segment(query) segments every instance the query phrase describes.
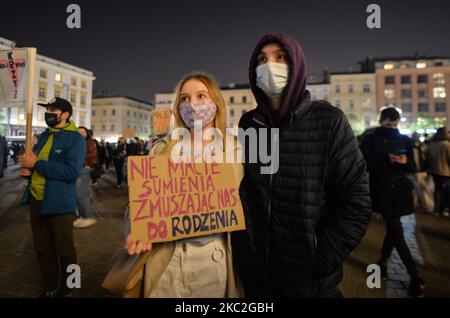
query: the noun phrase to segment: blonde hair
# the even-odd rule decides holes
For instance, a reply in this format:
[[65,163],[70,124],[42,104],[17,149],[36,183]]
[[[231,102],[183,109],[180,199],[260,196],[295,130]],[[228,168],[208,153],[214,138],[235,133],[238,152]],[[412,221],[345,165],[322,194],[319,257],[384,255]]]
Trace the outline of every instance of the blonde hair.
[[[180,111],[181,97],[181,91],[184,84],[191,80],[196,80],[204,84],[208,91],[209,96],[218,108],[214,120],[214,127],[221,133],[224,143],[226,136],[226,129],[227,107],[219,86],[212,76],[201,72],[194,72],[187,75],[177,84],[175,92],[175,98],[173,108],[173,115],[174,121],[169,134],[176,128],[183,128],[190,129],[184,122],[181,117]],[[165,148],[164,152],[169,151],[179,140],[171,140],[169,135],[166,140],[167,145]]]

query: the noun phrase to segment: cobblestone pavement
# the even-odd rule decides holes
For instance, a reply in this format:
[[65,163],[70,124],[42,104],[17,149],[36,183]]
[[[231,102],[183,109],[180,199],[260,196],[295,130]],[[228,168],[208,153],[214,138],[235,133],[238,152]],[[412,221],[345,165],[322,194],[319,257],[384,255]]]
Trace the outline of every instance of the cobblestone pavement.
[[[18,176],[17,165],[6,170],[6,177],[0,180],[0,297],[35,297],[39,295],[40,272],[33,246],[27,206],[17,206],[24,186],[24,180]],[[127,200],[127,189],[114,189],[115,177],[110,171],[99,180],[98,185],[93,187],[94,191],[93,210],[99,220],[95,226],[85,229],[75,229],[75,240],[78,256],[78,262],[82,270],[81,287],[76,293],[76,297],[111,297],[99,286],[123,247],[123,215]],[[427,213],[415,213],[417,214],[402,218],[406,239],[419,266],[419,270],[426,282],[425,297],[450,297],[450,219],[437,217]],[[374,213],[367,233],[362,242],[354,251],[344,264],[344,279],[339,287],[345,297],[357,297],[390,298],[407,297],[407,288],[409,284],[409,277],[395,250],[388,265],[389,280],[383,281],[380,289],[369,289],[366,284],[367,275],[366,268],[378,259],[385,231],[384,222]]]

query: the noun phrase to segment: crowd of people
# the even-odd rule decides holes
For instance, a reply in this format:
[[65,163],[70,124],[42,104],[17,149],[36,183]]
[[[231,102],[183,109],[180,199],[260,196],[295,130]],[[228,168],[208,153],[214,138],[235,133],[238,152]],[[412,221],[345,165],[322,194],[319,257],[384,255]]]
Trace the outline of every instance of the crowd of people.
[[[396,248],[411,277],[410,297],[423,297],[425,283],[417,268],[405,240],[400,218],[415,211],[414,203],[430,210],[430,203],[424,191],[431,176],[435,184],[434,211],[437,215],[447,216],[450,173],[450,144],[446,128],[440,128],[428,142],[421,142],[416,135],[410,138],[399,133],[400,113],[393,107],[385,108],[380,114],[380,126],[367,131],[357,140],[344,113],[327,102],[311,100],[311,95],[306,88],[306,60],[301,45],[294,39],[284,34],[272,33],[261,37],[251,55],[249,66],[249,82],[258,105],[255,109],[244,114],[239,123],[240,133],[253,128],[259,138],[267,138],[261,131],[277,127],[274,139],[279,150],[279,169],[267,175],[260,172],[266,165],[260,157],[255,164],[247,159],[251,152],[259,153],[263,143],[245,143],[241,149],[233,149],[243,153],[244,161],[238,173],[242,175],[239,192],[246,220],[246,230],[216,234],[157,244],[133,240],[129,234],[124,242],[131,259],[128,268],[133,278],[124,282],[134,286],[123,286],[117,280],[128,276],[122,271],[108,290],[119,295],[142,297],[316,297],[337,298],[342,296],[337,287],[343,277],[343,263],[362,239],[368,228],[372,211],[380,213],[385,221],[387,230],[378,263],[383,277],[387,278],[387,262],[392,252]],[[21,175],[30,180],[22,202],[29,202],[34,243],[44,277],[42,297],[69,297],[73,291],[62,283],[66,277],[64,266],[77,263],[72,228],[92,226],[96,222],[91,211],[91,188],[106,169],[114,166],[118,189],[126,182],[126,156],[168,153],[176,143],[168,136],[156,142],[143,143],[138,137],[127,141],[121,136],[116,145],[95,141],[89,129],[75,126],[71,120],[72,106],[68,101],[57,97],[49,103],[40,105],[46,108],[45,119],[49,128],[39,136],[33,152],[21,158]],[[183,78],[177,86],[173,111],[175,128],[186,128],[192,133],[192,146],[189,150],[193,156],[210,141],[193,139],[195,129],[216,129],[218,135],[226,136],[226,104],[216,81],[205,73],[192,73]],[[73,222],[72,213],[78,210],[79,218]],[[200,120],[201,128],[193,125]],[[215,142],[220,144],[223,140],[215,138]]]

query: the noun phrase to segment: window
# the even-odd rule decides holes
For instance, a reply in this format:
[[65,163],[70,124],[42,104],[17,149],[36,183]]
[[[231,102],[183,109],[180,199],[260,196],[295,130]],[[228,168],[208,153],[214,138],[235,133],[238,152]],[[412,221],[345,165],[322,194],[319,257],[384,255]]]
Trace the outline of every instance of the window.
[[418,61],[416,64],[416,68],[425,68],[427,65],[428,64],[424,61]]
[[428,75],[424,74],[420,74],[419,76],[418,74],[417,83],[428,83]]
[[113,124],[111,124],[111,131],[114,132],[115,130],[115,125]]
[[93,123],[91,126],[91,127],[93,131],[95,131],[95,127]]
[[115,116],[116,114],[116,112],[114,108],[112,111],[112,116]]
[[61,97],[62,95],[62,90],[61,92],[62,88],[59,86],[55,86],[54,89],[54,96],[57,97]]
[[230,110],[230,117],[234,117],[234,110]]
[[95,116],[96,112],[95,110],[92,110],[92,116]]
[[44,87],[39,87],[39,97],[41,97],[45,98],[46,96],[46,91]]
[[405,75],[401,76],[401,83],[404,84],[410,84],[411,82],[411,76],[409,75]]
[[230,98],[230,104],[233,104],[234,102],[234,98],[232,95]]
[[127,116],[130,116],[130,111],[128,109],[127,114]]
[[421,112],[427,112],[429,111],[429,107],[428,103],[419,103],[418,106],[418,111]]
[[145,114],[144,119],[147,120],[148,118],[147,114],[146,116]]
[[437,74],[433,74],[433,83],[437,85],[441,85],[445,84],[445,77],[443,73],[435,73]]
[[354,100],[353,99],[349,99],[349,106],[352,111],[354,108]]
[[85,105],[86,102],[85,97],[86,96],[82,95],[80,97],[80,103],[81,105]]
[[70,102],[73,104],[77,103],[76,102],[76,94],[72,93],[70,95]]
[[388,62],[384,64],[384,69],[387,70],[393,69],[395,66],[395,64],[391,62]]
[[410,66],[409,62],[401,62],[400,67],[402,69],[409,68]]
[[139,117],[141,120],[143,117],[142,112]]
[[328,101],[328,97],[329,98],[327,94],[324,95],[324,100]]
[[134,112],[134,118],[136,118],[136,112]]
[[435,61],[434,64],[434,66],[443,66],[443,61]]
[[103,116],[106,116],[106,110],[103,110]]
[[247,103],[247,96],[243,96],[242,99],[242,103],[245,103],[243,104]]
[[401,98],[411,98],[412,96],[412,90],[410,89],[402,89],[401,92]]
[[40,69],[40,77],[43,78],[47,78],[47,70],[45,69]]
[[340,85],[336,85],[335,88],[335,93],[340,93]]
[[106,125],[104,124],[102,124],[102,131],[105,131],[106,129]]
[[395,76],[386,76],[385,79],[385,84],[387,85],[391,84],[395,84]]
[[406,112],[411,113],[412,111],[412,104],[410,103],[404,103],[401,108],[403,112]]
[[81,86],[82,88],[86,88],[87,84],[86,86],[86,81],[85,80],[81,80]]
[[363,87],[363,92],[366,93],[370,93],[370,84],[364,84]]
[[62,74],[60,73],[55,73],[55,81],[60,82],[62,82]]
[[427,91],[426,89],[422,89],[418,90],[418,97],[421,98],[426,98],[428,96]]
[[77,84],[77,79],[75,77],[71,77],[71,84],[72,86],[76,86]]
[[433,90],[433,97],[436,98],[446,98],[446,92],[445,87],[434,87]]
[[444,102],[437,102],[439,103],[435,103],[435,111],[438,112],[446,112],[446,103]]
[[335,103],[337,108],[340,108],[341,107],[340,102],[340,100],[336,100],[336,102]]
[[384,93],[385,98],[390,99],[394,99],[395,97],[395,90],[393,89],[386,89],[385,88]]
[[348,86],[348,93],[353,93],[353,86],[354,85],[350,84]]

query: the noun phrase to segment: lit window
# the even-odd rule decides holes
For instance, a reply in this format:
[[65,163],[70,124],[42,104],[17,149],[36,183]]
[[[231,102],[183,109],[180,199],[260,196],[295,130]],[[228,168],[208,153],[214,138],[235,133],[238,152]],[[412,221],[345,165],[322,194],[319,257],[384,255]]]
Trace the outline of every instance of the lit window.
[[435,73],[437,74],[433,74],[433,83],[439,85],[445,84],[445,77],[443,73]]
[[420,68],[418,69],[425,68],[427,66],[426,62],[422,61],[420,61],[416,63],[416,68]]
[[81,81],[81,86],[82,88],[86,88],[86,81],[84,80]]
[[385,88],[384,93],[385,98],[390,99],[396,98],[395,97],[395,90],[393,89],[386,89]]
[[81,95],[83,96],[80,96],[80,103],[81,105],[85,105],[85,96]]
[[446,92],[444,87],[434,87],[433,90],[433,97],[436,98],[446,98]]
[[77,84],[77,79],[73,77],[71,77],[71,84],[72,86],[76,86]]
[[76,103],[76,95],[75,94],[71,94],[70,97],[70,102],[72,103]]
[[61,73],[55,73],[55,81],[60,82],[62,81],[62,77]]
[[393,69],[395,67],[394,63],[390,62],[384,64],[384,69],[387,70]]

